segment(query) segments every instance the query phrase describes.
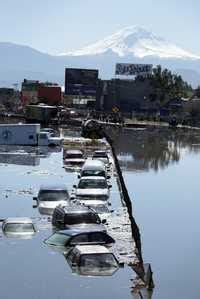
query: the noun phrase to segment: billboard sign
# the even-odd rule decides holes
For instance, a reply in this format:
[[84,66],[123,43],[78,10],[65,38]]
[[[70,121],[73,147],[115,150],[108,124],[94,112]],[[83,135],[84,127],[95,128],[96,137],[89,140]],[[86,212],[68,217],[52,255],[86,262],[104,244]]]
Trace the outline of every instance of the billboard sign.
[[91,96],[96,96],[97,85],[98,75],[98,70],[88,69],[87,69],[66,68],[65,71],[65,94],[70,95]]
[[121,63],[117,63],[116,66],[115,74],[118,75],[132,76],[137,75],[146,75],[151,73],[152,71],[152,65],[150,64],[135,64]]

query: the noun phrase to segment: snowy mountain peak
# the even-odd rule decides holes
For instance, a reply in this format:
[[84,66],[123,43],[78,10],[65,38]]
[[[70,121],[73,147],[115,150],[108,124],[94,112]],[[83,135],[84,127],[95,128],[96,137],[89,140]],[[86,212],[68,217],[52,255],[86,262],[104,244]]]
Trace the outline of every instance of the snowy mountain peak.
[[200,56],[194,54],[182,49],[179,47],[167,41],[162,38],[155,35],[149,31],[141,27],[135,26],[129,26],[107,37],[100,41],[76,51],[63,54],[61,55],[75,56],[96,55],[105,54],[109,52],[112,52],[120,57],[131,56],[142,58],[149,56],[153,56],[161,58],[171,58],[190,59],[194,60],[196,59],[200,59]]

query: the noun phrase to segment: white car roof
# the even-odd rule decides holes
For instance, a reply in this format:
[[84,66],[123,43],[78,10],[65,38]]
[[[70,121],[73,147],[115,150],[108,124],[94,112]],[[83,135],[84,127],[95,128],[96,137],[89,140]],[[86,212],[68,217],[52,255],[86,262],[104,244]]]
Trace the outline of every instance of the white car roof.
[[10,223],[26,223],[24,224],[28,223],[32,223],[33,225],[33,222],[31,218],[25,217],[11,217],[4,220],[4,222],[5,224]]
[[103,180],[107,181],[105,177],[101,176],[83,176],[85,177],[81,177],[80,180],[80,181],[85,180]]
[[84,164],[82,168],[83,171],[84,168],[88,168],[86,169],[94,167],[97,168],[97,167],[100,168],[104,168],[105,170],[105,164],[101,161],[97,159],[87,159]]
[[99,245],[77,245],[74,249],[74,251],[77,251],[81,254],[94,254],[98,253],[99,254],[106,253],[110,253],[110,252],[105,246]]

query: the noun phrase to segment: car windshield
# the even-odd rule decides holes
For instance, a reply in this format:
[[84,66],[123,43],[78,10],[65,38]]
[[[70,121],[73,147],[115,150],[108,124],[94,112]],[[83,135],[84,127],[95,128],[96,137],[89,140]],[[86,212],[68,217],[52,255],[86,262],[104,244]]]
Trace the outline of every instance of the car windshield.
[[93,156],[95,158],[104,158],[108,159],[108,157],[106,153],[94,153]]
[[94,213],[85,213],[83,214],[66,215],[65,216],[65,224],[71,225],[75,224],[88,223],[95,223],[99,224],[101,222],[98,216]]
[[82,154],[67,154],[65,157],[65,159],[78,159],[81,158],[79,159],[83,158],[83,155]]
[[58,246],[65,246],[67,242],[70,238],[70,236],[65,234],[57,233],[55,233],[47,239],[45,241],[46,244]]
[[78,188],[83,189],[88,189],[92,188],[91,189],[95,188],[99,189],[103,189],[107,188],[107,185],[106,180],[100,179],[96,180],[84,179],[85,180],[80,180],[79,185],[78,183]]
[[95,254],[85,254],[81,256],[80,265],[80,266],[85,267],[91,270],[93,269],[94,271],[98,270],[94,268],[101,268],[114,267],[118,267],[117,263],[112,253],[103,253],[97,254],[93,253]]
[[7,223],[5,226],[5,227],[4,231],[6,232],[23,233],[31,233],[35,232],[33,224],[29,223]]
[[84,170],[83,172],[82,170],[81,176],[101,176],[105,177],[106,176],[105,171],[99,170]]
[[38,199],[41,201],[57,201],[64,200],[68,199],[69,195],[68,197],[68,192],[64,190],[43,190],[39,192],[39,193]]

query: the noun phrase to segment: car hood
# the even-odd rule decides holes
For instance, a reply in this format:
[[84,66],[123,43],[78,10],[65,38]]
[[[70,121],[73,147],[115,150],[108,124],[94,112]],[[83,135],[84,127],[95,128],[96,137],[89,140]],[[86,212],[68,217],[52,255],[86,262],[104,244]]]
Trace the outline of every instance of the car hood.
[[45,201],[39,202],[38,208],[54,209],[56,207],[61,204],[66,204],[66,200],[61,200],[59,201]]
[[76,193],[77,196],[83,196],[81,195],[88,196],[86,195],[91,196],[104,195],[108,196],[109,195],[109,191],[106,187],[106,189],[90,189],[92,188],[88,189],[81,189],[77,188]]

